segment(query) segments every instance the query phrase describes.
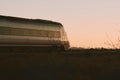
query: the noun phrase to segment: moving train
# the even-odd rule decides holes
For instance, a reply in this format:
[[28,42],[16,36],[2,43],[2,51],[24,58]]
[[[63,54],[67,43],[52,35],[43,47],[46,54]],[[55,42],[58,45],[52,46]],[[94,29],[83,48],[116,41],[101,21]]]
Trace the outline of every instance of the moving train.
[[53,47],[57,47],[61,48],[68,49],[70,45],[69,46],[69,41],[68,41],[66,33],[62,24],[60,23],[48,20],[36,19],[21,18],[19,17],[6,16],[0,15],[0,46],[42,46],[42,47],[46,46]]

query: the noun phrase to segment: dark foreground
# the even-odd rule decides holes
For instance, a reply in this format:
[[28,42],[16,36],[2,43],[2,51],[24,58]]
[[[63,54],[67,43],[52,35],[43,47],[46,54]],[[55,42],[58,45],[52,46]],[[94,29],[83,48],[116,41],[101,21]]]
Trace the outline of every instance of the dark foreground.
[[100,49],[102,50],[97,49],[79,50],[57,51],[56,51],[50,48],[45,48],[47,49],[36,47],[14,47],[10,48],[6,47],[0,47],[0,80],[120,80],[120,50],[110,50]]

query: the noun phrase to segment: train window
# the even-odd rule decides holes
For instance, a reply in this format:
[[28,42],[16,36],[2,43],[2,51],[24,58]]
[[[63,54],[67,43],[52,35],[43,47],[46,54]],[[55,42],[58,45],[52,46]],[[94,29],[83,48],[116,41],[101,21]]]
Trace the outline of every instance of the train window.
[[24,33],[23,29],[11,28],[11,34],[10,32],[11,35],[22,36],[24,35]]
[[48,32],[43,30],[39,31],[41,32],[41,37],[47,37],[48,36]]
[[1,27],[0,25],[0,34],[3,35],[10,35],[23,36],[27,36],[40,37],[50,37],[59,38],[60,36],[60,32],[58,31],[53,31],[43,30],[39,30],[27,29],[17,28],[5,27]]
[[17,29],[13,28],[10,28],[10,32],[9,35],[16,35],[14,34],[18,35],[16,33],[18,32]]
[[52,31],[48,31],[48,37],[54,37],[54,32]]
[[10,31],[10,35],[18,35],[18,30],[14,28],[11,28]]
[[40,30],[37,30],[36,32],[36,36],[41,36],[41,34]]
[[30,36],[36,36],[36,31],[34,30],[29,30],[30,34]]
[[41,30],[38,30],[36,34],[37,36],[41,36],[42,35]]
[[30,36],[30,31],[28,29],[24,29],[23,31],[23,35],[26,36]]
[[8,35],[6,34],[10,33],[10,28],[2,27],[0,27],[0,34],[3,35]]
[[0,34],[4,34],[6,30],[5,29],[0,27]]
[[60,36],[60,32],[58,31],[49,31],[48,36],[49,37],[59,38]]
[[59,31],[55,31],[54,33],[54,37],[59,38],[60,36],[60,32]]

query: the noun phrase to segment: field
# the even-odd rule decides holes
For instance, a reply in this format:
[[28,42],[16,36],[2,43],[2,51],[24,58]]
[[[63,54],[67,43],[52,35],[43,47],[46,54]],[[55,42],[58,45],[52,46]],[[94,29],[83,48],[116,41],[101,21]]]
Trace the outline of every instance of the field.
[[85,49],[75,50],[71,49],[67,51],[58,51],[51,49],[53,48],[48,48],[30,47],[0,47],[0,80],[120,80],[120,50],[104,49]]

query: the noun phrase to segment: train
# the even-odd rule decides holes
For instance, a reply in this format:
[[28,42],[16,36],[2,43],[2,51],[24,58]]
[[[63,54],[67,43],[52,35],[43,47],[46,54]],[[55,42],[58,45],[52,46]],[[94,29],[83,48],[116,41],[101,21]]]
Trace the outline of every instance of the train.
[[50,47],[54,47],[55,49],[55,47],[63,49],[67,50],[70,46],[67,36],[67,35],[62,24],[61,23],[49,20],[39,19],[34,19],[18,17],[8,16],[0,15],[0,46],[36,46],[47,47],[45,46]]

